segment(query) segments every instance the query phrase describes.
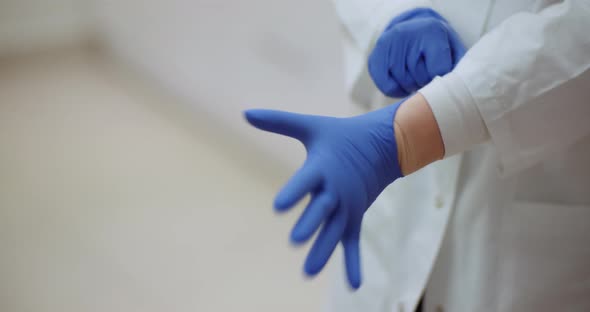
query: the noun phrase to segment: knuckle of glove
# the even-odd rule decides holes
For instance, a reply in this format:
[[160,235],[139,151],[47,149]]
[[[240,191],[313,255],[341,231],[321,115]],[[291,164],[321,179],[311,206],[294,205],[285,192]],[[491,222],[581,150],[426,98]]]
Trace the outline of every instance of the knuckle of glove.
[[404,45],[403,41],[405,36],[399,28],[395,26],[384,32],[377,41],[375,46],[368,59],[368,70],[371,77],[378,89],[384,94],[388,96],[397,97],[401,95],[404,96],[406,92],[402,89],[398,80],[393,73],[395,66],[404,66],[405,62],[402,55],[398,55],[398,48],[393,46],[395,44],[400,45]]

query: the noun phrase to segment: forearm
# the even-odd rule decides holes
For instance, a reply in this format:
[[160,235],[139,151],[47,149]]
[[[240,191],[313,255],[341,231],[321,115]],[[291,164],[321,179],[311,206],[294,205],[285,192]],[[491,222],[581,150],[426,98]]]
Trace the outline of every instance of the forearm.
[[403,175],[410,174],[435,161],[442,159],[444,155],[444,146],[439,127],[432,111],[427,101],[420,93],[416,93],[405,101],[399,108],[394,120],[395,135],[398,147],[398,158]]

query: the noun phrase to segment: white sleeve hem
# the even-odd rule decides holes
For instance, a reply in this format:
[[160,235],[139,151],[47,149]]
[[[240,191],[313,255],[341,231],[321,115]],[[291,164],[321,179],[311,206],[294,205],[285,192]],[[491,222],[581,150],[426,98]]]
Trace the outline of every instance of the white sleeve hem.
[[442,77],[437,77],[419,91],[425,98],[432,110],[440,130],[445,149],[445,158],[462,152],[477,144],[481,143],[489,139],[489,134],[478,109],[471,95],[464,82],[455,73],[451,72]]
[[[490,82],[484,79],[478,73],[485,67],[465,56],[454,71],[456,76],[462,76],[461,81],[470,81],[465,86],[467,90],[485,90],[486,92],[478,92],[480,95],[479,102],[472,98],[473,104],[477,108],[481,115],[489,136],[496,150],[496,153],[499,160],[497,165],[498,173],[502,176],[507,176],[522,169],[527,167],[534,162],[531,158],[527,160],[527,157],[520,157],[515,151],[519,150],[517,142],[513,138],[515,132],[506,118],[500,118],[501,114],[500,110],[505,106],[494,95],[503,93],[498,85]],[[488,96],[480,96],[485,93]]]

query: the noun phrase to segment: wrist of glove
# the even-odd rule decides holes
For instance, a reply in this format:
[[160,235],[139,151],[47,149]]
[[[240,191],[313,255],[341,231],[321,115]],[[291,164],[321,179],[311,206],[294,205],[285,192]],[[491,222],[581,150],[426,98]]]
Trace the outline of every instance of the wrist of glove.
[[412,173],[435,161],[443,159],[445,151],[441,133],[433,113],[427,101],[420,93],[417,93],[408,99],[399,109],[394,122],[394,126],[398,148],[398,157],[401,170],[404,176]]

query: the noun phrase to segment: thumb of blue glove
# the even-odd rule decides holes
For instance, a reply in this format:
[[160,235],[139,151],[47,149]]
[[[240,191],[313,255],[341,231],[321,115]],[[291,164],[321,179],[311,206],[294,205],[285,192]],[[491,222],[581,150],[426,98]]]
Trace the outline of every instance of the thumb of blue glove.
[[432,9],[426,8],[418,8],[403,13],[392,20],[378,39],[375,46],[368,59],[368,70],[375,84],[382,93],[391,97],[405,97],[416,91],[430,82],[434,77],[443,75],[451,71],[463,56],[466,50],[458,35],[444,18]]
[[396,112],[401,102],[376,111],[350,118],[340,118],[306,115],[270,110],[249,110],[244,113],[249,123],[260,129],[295,138],[303,143],[307,151],[306,161],[277,195],[274,202],[275,210],[284,211],[289,209],[307,194],[311,193],[311,200],[295,225],[291,233],[291,240],[296,243],[308,241],[321,226],[321,229],[305,261],[304,270],[308,275],[313,276],[322,270],[339,242],[343,244],[347,276],[351,287],[356,290],[361,283],[359,240],[362,219],[364,213],[386,186],[402,176],[399,163],[393,123]]

